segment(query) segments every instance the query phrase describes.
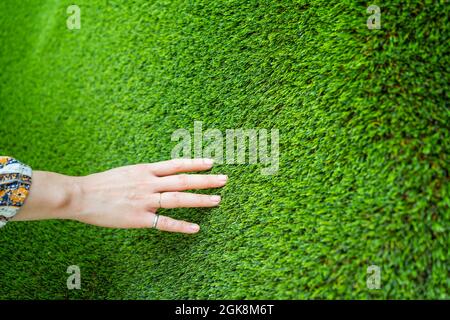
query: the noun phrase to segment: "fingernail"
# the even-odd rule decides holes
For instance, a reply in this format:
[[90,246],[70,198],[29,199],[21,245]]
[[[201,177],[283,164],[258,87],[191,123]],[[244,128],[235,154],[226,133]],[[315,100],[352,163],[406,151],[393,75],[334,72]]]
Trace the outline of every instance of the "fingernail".
[[228,176],[226,175],[219,175],[218,179],[223,182],[226,182],[228,180]]
[[191,224],[190,226],[190,230],[195,232],[199,231],[200,228],[199,225],[195,224]]
[[212,165],[214,161],[212,160],[214,159],[205,159],[203,160],[204,164],[211,165]]
[[211,201],[215,202],[219,202],[221,199],[221,197],[216,195],[210,197]]

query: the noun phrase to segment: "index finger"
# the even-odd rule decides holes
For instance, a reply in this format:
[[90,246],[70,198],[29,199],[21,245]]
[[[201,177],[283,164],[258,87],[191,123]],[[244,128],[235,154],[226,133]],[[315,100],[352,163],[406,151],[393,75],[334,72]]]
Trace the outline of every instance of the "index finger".
[[213,165],[213,160],[206,158],[201,158],[199,159],[175,159],[149,164],[149,168],[151,172],[157,176],[165,176],[183,172],[201,171],[210,169]]

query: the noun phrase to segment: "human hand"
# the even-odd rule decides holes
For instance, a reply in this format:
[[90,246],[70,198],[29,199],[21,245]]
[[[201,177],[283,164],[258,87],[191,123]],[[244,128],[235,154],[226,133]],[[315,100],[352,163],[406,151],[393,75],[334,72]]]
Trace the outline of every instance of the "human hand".
[[[69,177],[47,172],[34,172],[33,177],[33,184],[24,207],[19,212],[13,220],[32,220],[53,218],[62,219],[69,219],[99,226],[117,228],[151,228],[157,222],[156,228],[165,231],[188,233],[195,233],[199,231],[199,225],[162,216],[156,220],[158,208],[203,207],[214,207],[220,203],[221,197],[183,192],[192,189],[202,189],[222,187],[227,183],[227,175],[178,174],[178,173],[208,170],[213,164],[211,159],[176,159],[151,164],[141,164],[122,167],[82,177]],[[51,192],[56,196],[51,199],[46,193]],[[33,211],[42,212],[33,215]],[[41,213],[46,210],[49,214]]]

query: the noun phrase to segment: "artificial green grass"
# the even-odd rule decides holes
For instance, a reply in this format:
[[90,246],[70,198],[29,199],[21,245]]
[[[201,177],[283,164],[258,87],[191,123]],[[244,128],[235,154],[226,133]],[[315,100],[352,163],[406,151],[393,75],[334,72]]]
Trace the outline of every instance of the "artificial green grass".
[[[260,165],[219,165],[212,171],[230,175],[229,184],[219,192],[224,197],[220,208],[171,210],[163,213],[200,223],[203,231],[193,236],[157,232],[153,230],[111,230],[65,221],[11,223],[0,231],[0,298],[135,298],[139,299],[206,298],[292,299],[303,298],[449,298],[449,156],[450,147],[448,91],[449,76],[449,7],[447,1],[382,1],[381,6],[381,30],[368,30],[367,25],[367,1],[108,1],[76,0],[81,9],[81,30],[66,29],[66,8],[74,2],[62,0],[1,0],[0,13],[0,154],[14,156],[35,168],[73,175],[87,174],[127,164],[169,159],[172,148],[171,134],[178,128],[192,129],[195,121],[203,121],[204,128],[230,129],[239,128],[275,128],[280,130],[280,166],[277,176],[261,176]],[[366,268],[373,263],[381,268],[381,289],[369,290],[366,285]],[[66,290],[67,266],[81,266],[81,290]]]

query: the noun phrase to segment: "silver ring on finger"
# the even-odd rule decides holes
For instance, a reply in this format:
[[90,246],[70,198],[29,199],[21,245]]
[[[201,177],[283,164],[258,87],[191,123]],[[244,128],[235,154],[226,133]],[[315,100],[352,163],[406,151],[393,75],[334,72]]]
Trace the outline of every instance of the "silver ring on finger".
[[162,193],[159,193],[159,195],[158,208],[162,208],[162,203],[161,205],[162,199]]
[[155,214],[155,215],[152,228],[156,229],[159,219],[160,214],[159,216],[159,214]]

